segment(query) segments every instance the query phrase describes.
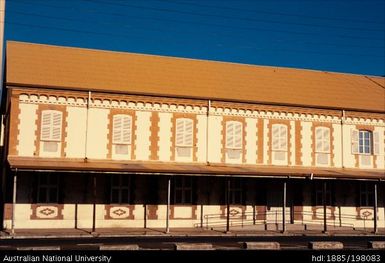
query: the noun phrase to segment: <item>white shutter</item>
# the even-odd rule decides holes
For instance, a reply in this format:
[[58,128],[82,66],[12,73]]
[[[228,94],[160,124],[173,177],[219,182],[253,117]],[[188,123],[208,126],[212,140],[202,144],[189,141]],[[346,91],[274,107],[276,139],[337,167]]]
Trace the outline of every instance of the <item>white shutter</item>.
[[322,129],[321,127],[317,127],[316,130],[316,152],[322,152],[323,148],[322,145],[323,147],[322,138]]
[[374,131],[373,134],[373,154],[375,155],[379,155],[380,146],[379,133],[378,131]]
[[127,115],[114,115],[113,120],[113,143],[116,144],[131,144],[131,134],[132,124],[131,116]]
[[328,128],[324,128],[323,133],[323,138],[324,142],[323,149],[321,149],[325,152],[329,153],[330,151],[330,129]]
[[122,131],[122,142],[126,144],[131,144],[131,116],[125,115],[127,116],[123,116],[123,120]]
[[185,138],[184,145],[187,146],[192,146],[193,144],[193,124],[191,119],[185,119]]
[[122,131],[122,120],[121,115],[114,115],[113,120],[113,142],[114,144],[118,144],[122,142],[121,129]]
[[62,118],[62,113],[60,112],[52,112],[52,135],[51,139],[55,141],[60,141],[61,139]]
[[282,125],[280,127],[279,125],[280,131],[280,142],[279,149],[283,151],[287,151],[287,127]]
[[352,129],[351,132],[351,138],[352,150],[352,154],[358,154],[359,152],[359,134],[358,130],[354,129]]
[[50,111],[43,111],[42,113],[41,130],[41,140],[49,140],[51,132],[50,133],[51,127],[51,116]]
[[234,148],[239,149],[243,148],[242,147],[242,124],[238,122],[235,122],[234,125]]
[[61,140],[62,120],[62,113],[58,111],[54,111],[48,110],[46,111],[42,111],[41,128],[41,140],[44,141],[59,141]]
[[232,122],[227,122],[226,125],[226,148],[233,148],[234,146],[234,123]]
[[183,136],[184,138],[184,120],[182,119],[177,119],[176,122],[176,145],[178,146],[182,146],[184,141]]
[[280,131],[279,126],[275,125],[273,125],[272,128],[272,150],[279,150],[279,143],[280,145],[279,138],[279,133]]
[[176,146],[189,147],[193,146],[193,121],[190,119],[188,119],[181,118],[176,120]]

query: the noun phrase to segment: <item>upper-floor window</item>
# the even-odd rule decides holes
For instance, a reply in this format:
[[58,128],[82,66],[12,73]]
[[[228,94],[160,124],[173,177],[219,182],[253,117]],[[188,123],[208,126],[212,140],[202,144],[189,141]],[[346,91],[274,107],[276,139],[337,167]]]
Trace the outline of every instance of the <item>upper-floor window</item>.
[[175,143],[177,154],[180,157],[189,157],[192,155],[193,139],[193,121],[192,119],[184,118],[180,118],[176,119],[176,130]]
[[190,177],[176,177],[174,181],[174,203],[177,204],[191,204],[192,202],[193,189],[192,178]]
[[113,136],[112,143],[114,144],[115,154],[127,155],[129,150],[129,145],[131,144],[132,118],[130,115],[118,114],[113,116]]
[[130,199],[130,176],[126,175],[112,175],[111,178],[111,187],[110,202],[114,204],[128,204]]
[[58,179],[58,175],[56,174],[50,174],[46,173],[44,174],[40,174],[38,175],[37,196],[37,202],[40,203],[58,203],[59,195]]
[[317,127],[315,130],[315,144],[316,160],[317,164],[326,165],[329,163],[330,151],[330,128],[326,127]]
[[41,130],[40,139],[43,143],[42,147],[43,152],[58,152],[59,147],[59,143],[62,137],[62,112],[53,110],[44,110],[41,114]]
[[243,140],[242,135],[242,123],[237,121],[227,121],[226,124],[226,149],[228,157],[228,158],[233,159],[239,159],[242,149],[242,144]]
[[352,152],[355,154],[372,155],[370,154],[378,155],[379,153],[379,133],[375,131],[374,132],[366,130],[353,130],[352,133]]
[[272,127],[272,151],[273,161],[283,162],[287,161],[288,134],[287,127],[286,125],[280,124],[273,124]]

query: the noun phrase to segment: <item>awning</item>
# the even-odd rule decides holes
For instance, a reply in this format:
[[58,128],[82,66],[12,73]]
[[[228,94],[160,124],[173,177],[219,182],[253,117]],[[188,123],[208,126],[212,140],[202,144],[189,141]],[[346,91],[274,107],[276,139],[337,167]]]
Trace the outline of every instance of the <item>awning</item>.
[[280,178],[284,177],[319,178],[335,178],[358,179],[374,179],[385,180],[385,170],[342,169],[302,167],[296,166],[251,165],[235,165],[207,164],[177,163],[150,161],[122,161],[79,159],[68,159],[21,157],[8,157],[9,164],[11,169],[34,171],[64,171],[79,172],[97,172],[102,173],[106,172],[115,173],[132,173],[155,174],[182,175],[223,176],[263,177],[275,177]]

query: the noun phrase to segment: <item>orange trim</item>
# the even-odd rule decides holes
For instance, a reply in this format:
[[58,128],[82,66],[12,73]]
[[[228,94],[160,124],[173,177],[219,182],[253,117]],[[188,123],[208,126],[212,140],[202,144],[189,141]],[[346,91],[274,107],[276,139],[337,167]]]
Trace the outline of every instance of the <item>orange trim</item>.
[[312,166],[317,166],[316,161],[316,128],[319,127],[324,127],[329,128],[329,133],[330,159],[330,166],[334,167],[334,143],[333,145],[334,137],[334,130],[332,124],[333,123],[313,122],[312,125],[312,151]]
[[297,121],[299,120],[295,121],[295,161],[296,165],[303,165],[302,160],[302,142],[301,144],[302,138],[301,132],[302,130],[301,121]]
[[20,117],[19,99],[19,95],[11,90],[11,95],[10,104],[11,110],[10,115],[10,119],[9,126],[10,124],[9,135],[9,155],[18,155],[18,152],[17,147],[19,143],[18,138],[19,131]]
[[175,154],[176,148],[175,144],[176,136],[176,120],[179,118],[187,118],[192,120],[193,122],[193,132],[192,130],[193,136],[193,143],[192,150],[193,154],[192,158],[193,162],[197,162],[197,118],[196,114],[184,113],[173,113],[172,117],[171,138],[171,149],[170,147],[171,153],[171,161],[175,161]]
[[271,164],[273,163],[272,158],[272,126],[275,124],[282,124],[287,126],[287,156],[288,160],[287,161],[288,165],[291,165],[291,155],[295,153],[290,152],[292,147],[290,137],[291,139],[291,128],[290,121],[288,120],[284,120],[270,119],[269,121],[268,128],[268,132],[269,144],[268,149],[269,163]]
[[221,158],[221,162],[224,163],[226,162],[226,123],[229,121],[236,121],[241,123],[242,125],[242,147],[241,151],[242,157],[242,163],[246,163],[246,150],[247,152],[246,145],[246,122],[244,117],[230,116],[223,116],[222,121],[222,148],[221,152],[222,156]]
[[158,144],[160,139],[159,136],[159,120],[160,122],[159,113],[157,112],[152,112],[151,117],[151,126],[150,128],[151,132],[150,143],[151,141],[150,148],[151,155],[150,156],[150,160],[158,160],[159,158],[158,154],[159,150],[159,146]]

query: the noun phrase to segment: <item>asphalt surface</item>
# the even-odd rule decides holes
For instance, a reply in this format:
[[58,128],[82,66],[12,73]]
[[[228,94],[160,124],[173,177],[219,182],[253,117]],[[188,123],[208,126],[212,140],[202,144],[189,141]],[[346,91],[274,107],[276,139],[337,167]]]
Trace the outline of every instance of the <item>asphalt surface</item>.
[[219,250],[238,250],[242,249],[243,242],[279,242],[282,250],[289,250],[308,249],[309,242],[314,241],[337,241],[342,242],[345,250],[368,250],[368,241],[385,241],[385,236],[242,236],[192,236],[188,237],[184,236],[145,236],[147,237],[140,236],[136,237],[94,237],[72,238],[30,238],[16,239],[12,238],[0,240],[0,250],[10,250],[26,248],[47,247],[60,247],[60,250],[99,250],[99,246],[104,245],[121,245],[134,244],[138,245],[140,250],[174,250],[174,243],[208,243],[212,244],[214,249]]

